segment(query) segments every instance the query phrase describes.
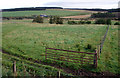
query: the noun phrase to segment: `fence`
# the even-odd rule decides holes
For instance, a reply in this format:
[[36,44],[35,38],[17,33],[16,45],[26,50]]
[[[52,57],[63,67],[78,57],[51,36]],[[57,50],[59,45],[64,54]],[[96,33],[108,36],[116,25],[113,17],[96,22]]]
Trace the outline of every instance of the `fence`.
[[109,24],[106,31],[106,32],[101,42],[100,43],[100,50],[99,50],[101,54],[103,46],[107,33],[109,28]]
[[92,53],[88,52],[83,52],[73,51],[60,49],[50,48],[46,48],[45,59],[47,59],[45,60],[50,59],[56,62],[57,61],[63,61],[75,63],[79,63],[81,65],[87,64],[88,66],[88,64],[91,65],[95,65],[93,66],[97,67],[97,51]]
[[[44,75],[41,75],[40,73],[38,74],[36,72],[40,72],[42,70],[38,71],[36,69],[34,70],[34,68],[30,68],[30,67],[33,67],[30,65],[30,67],[29,66],[24,65],[24,62],[21,63],[22,64],[21,66],[23,66],[19,68],[19,66],[17,66],[18,64],[17,63],[19,63],[20,64],[20,62],[16,62],[16,60],[13,61],[13,63],[12,63],[12,69],[14,70],[11,72],[11,71],[8,71],[6,72],[7,74],[6,75],[3,75],[3,78],[4,78],[4,76],[8,75],[7,76],[13,76],[13,78],[17,78],[17,76],[23,76],[24,77],[24,76],[27,77],[28,76],[28,78],[31,76],[31,77],[39,77],[39,76],[43,76],[43,78],[44,78]],[[60,78],[60,75],[64,73],[61,73],[61,71],[60,70],[52,71],[53,73],[56,73],[56,75],[55,76],[57,76],[58,78]],[[45,72],[46,73],[46,72],[51,72],[51,70],[44,70],[47,71]],[[49,74],[48,77],[49,77]],[[40,69],[42,69],[40,68]],[[17,69],[19,69],[17,70]],[[30,73],[28,74],[28,73]],[[40,67],[40,66],[39,66]],[[44,67],[43,68],[44,68]],[[41,73],[42,73],[42,72]],[[23,74],[22,73],[23,73]],[[29,75],[30,74],[30,75]]]

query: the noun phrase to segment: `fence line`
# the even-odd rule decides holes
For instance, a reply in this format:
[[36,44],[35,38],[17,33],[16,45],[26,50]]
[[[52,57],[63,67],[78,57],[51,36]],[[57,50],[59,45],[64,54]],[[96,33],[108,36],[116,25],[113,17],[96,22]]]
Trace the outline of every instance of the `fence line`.
[[100,44],[100,50],[99,48],[101,54],[103,46],[103,45],[107,35],[107,33],[109,29],[109,24],[107,28],[107,29],[103,38]]

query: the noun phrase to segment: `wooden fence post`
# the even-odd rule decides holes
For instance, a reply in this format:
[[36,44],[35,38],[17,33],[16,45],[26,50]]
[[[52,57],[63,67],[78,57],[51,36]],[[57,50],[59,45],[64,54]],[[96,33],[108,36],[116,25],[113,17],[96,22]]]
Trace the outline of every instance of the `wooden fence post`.
[[47,60],[47,48],[45,48],[45,60]]
[[97,49],[95,52],[95,66],[97,69]]
[[83,57],[81,57],[81,63],[83,67]]
[[14,76],[17,76],[16,69],[16,61],[13,61],[13,70]]
[[96,69],[97,67],[97,50],[96,52]]
[[35,71],[33,71],[34,75],[33,75],[35,78]]
[[26,74],[26,65],[25,67],[23,62],[22,62],[24,69],[24,77]]
[[58,72],[58,78],[60,78],[60,69]]
[[98,58],[100,58],[100,45],[98,45]]
[[96,69],[97,66],[97,50],[95,50],[94,61],[94,65]]

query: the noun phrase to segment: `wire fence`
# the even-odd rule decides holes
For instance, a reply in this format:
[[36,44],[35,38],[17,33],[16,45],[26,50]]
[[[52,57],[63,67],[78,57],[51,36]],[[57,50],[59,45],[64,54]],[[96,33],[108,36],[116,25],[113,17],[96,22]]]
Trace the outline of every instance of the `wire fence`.
[[103,46],[105,40],[109,29],[109,24],[107,28],[107,29],[103,38],[101,42],[100,43],[100,54],[102,52]]

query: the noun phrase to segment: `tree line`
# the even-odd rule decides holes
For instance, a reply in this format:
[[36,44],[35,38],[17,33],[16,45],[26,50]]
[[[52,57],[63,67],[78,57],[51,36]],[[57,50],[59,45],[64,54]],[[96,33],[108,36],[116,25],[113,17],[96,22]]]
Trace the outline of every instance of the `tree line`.
[[103,13],[97,12],[99,13],[94,13],[90,16],[93,18],[111,18],[116,17],[115,14],[110,13],[106,12],[108,13]]
[[7,9],[2,9],[3,13],[5,11],[31,11],[40,10],[53,9],[64,9],[61,7],[29,7],[27,8],[19,8]]
[[[80,21],[70,20],[69,19],[68,24],[73,25],[86,24],[101,24],[112,25],[112,23],[111,19],[98,19],[93,22],[91,21],[86,21],[82,20]],[[114,25],[120,25],[120,22],[115,22]]]
[[[112,23],[111,19],[107,19],[99,18],[101,19],[96,19],[94,22],[94,23],[91,21],[79,20],[81,21],[70,20],[69,19],[67,23],[71,25],[78,24],[93,24],[91,23],[96,24],[102,24],[111,25]],[[51,16],[49,20],[49,23],[52,24],[63,24],[63,19],[58,16]],[[44,18],[40,16],[38,16],[32,20],[34,21],[32,22],[43,23],[44,23]],[[113,24],[115,25],[120,25],[119,21],[118,23],[117,21],[116,23]]]

